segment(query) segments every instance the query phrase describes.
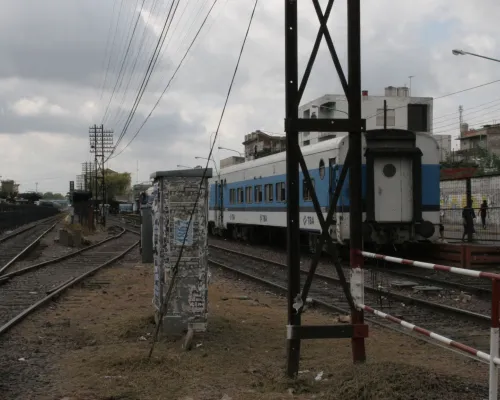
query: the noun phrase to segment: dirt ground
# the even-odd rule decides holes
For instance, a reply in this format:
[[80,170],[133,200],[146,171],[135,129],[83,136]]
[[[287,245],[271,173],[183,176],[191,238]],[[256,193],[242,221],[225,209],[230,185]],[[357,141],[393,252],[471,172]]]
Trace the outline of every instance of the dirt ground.
[[[0,390],[5,399],[63,399],[67,400],[120,399],[224,400],[319,399],[364,400],[373,399],[487,399],[487,366],[458,356],[420,341],[373,326],[366,344],[368,361],[365,365],[352,366],[350,340],[320,340],[303,342],[300,377],[294,382],[284,378],[286,305],[285,299],[218,271],[213,271],[209,295],[209,332],[195,337],[194,348],[189,352],[183,351],[181,341],[162,341],[157,344],[151,361],[147,358],[154,326],[152,299],[153,272],[151,266],[140,265],[127,257],[122,263],[101,272],[83,286],[72,289],[56,302],[27,319],[0,341],[0,352],[7,355],[0,359]],[[303,322],[312,324],[331,323],[333,318],[316,310],[308,310]]]

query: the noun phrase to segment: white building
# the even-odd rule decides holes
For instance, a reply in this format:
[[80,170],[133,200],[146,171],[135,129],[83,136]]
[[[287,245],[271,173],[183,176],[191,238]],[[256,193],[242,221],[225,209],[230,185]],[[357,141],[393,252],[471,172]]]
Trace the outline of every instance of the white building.
[[440,151],[440,160],[441,162],[446,160],[450,155],[452,150],[452,139],[451,135],[434,135],[434,136],[438,142],[439,147]]
[[[387,100],[387,128],[394,129],[406,129],[418,132],[432,132],[433,102],[432,97],[409,97],[409,89],[405,87],[394,87],[390,86],[385,89],[385,96],[370,96],[367,91],[362,91],[362,118],[366,120],[366,130],[379,129],[384,128],[384,100]],[[299,107],[299,118],[347,118],[348,106],[346,95],[325,95]],[[347,134],[347,132],[300,132],[299,141],[300,146],[305,146]]]

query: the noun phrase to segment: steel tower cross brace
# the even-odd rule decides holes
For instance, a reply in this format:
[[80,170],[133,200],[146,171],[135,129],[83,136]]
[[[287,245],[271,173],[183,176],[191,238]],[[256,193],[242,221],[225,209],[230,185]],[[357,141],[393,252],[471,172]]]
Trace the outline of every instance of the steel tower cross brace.
[[[363,313],[356,309],[354,299],[341,267],[336,248],[328,232],[333,223],[333,218],[344,181],[349,171],[350,217],[351,246],[350,262],[354,277],[362,276],[363,260],[355,251],[362,248],[362,205],[361,194],[362,134],[366,129],[366,121],[361,118],[361,83],[360,0],[348,0],[348,79],[346,79],[339,61],[327,24],[335,0],[329,0],[324,15],[318,0],[312,0],[320,25],[316,39],[300,85],[298,81],[298,33],[297,0],[285,0],[285,67],[286,113],[285,123],[286,139],[287,239],[288,288],[287,363],[287,374],[291,377],[296,377],[299,367],[301,339],[326,338],[352,338],[353,362],[365,361],[364,338],[368,336],[368,329],[363,319]],[[299,132],[312,132],[349,132],[349,150],[334,192],[331,196],[330,206],[325,219],[298,142]],[[306,326],[301,324],[301,315],[319,260],[321,252],[325,244],[333,257],[335,266],[351,310],[351,325]],[[325,37],[335,68],[349,104],[349,119],[300,119],[298,108],[313,66],[323,37]],[[321,226],[321,232],[307,278],[301,291],[300,273],[300,247],[299,164]]]

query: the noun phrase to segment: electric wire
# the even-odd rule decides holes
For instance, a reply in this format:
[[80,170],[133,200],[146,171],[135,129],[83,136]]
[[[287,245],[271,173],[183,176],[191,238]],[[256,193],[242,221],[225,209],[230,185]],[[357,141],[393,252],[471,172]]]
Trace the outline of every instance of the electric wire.
[[[110,23],[109,25],[106,42],[105,50],[103,60],[102,68],[104,68],[105,62],[107,58],[109,47],[109,42],[111,34],[111,30],[113,25],[114,24]],[[106,81],[107,75],[108,70],[107,69],[105,75],[103,79],[103,84],[101,85],[101,89],[100,100],[102,100],[102,98],[104,90],[104,86]],[[111,14],[112,16],[113,17],[114,13],[117,0],[114,0]],[[117,23],[118,25],[118,21],[117,19]]]
[[[175,0],[171,4],[170,8],[161,33],[154,51],[149,63],[148,68],[142,82],[137,95],[133,106],[129,113],[128,117],[116,144],[108,157],[106,161],[109,160],[124,136],[134,116],[138,106],[146,89],[148,83],[157,61],[159,52],[167,34],[168,34],[168,29],[170,26],[169,21],[172,22],[169,19]],[[180,0],[177,0],[177,7],[178,5]]]
[[168,305],[179,269],[179,264],[182,256],[186,241],[192,221],[195,212],[202,193],[203,185],[207,172],[210,161],[219,131],[231,93],[240,62],[245,46],[258,2],[258,0],[255,0],[255,2],[247,29],[244,38],[237,61],[224,104],[218,124],[214,139],[211,145],[205,168],[200,182],[196,200],[191,211],[186,230],[184,236],[175,265],[172,269],[172,274],[168,289],[164,299],[160,305],[158,324],[157,324],[152,343],[149,353],[148,358],[151,358],[163,319],[165,311],[168,309]]
[[105,77],[102,88],[101,93],[100,99],[102,100],[102,98],[105,88],[108,74],[110,67],[112,56],[114,46],[117,33],[118,29],[119,21],[124,0],[121,0],[120,6],[118,14],[114,33],[112,43],[110,49],[110,51],[108,63],[106,70]]
[[142,57],[140,57],[142,52],[145,47],[145,40],[148,35],[146,35],[147,27],[151,16],[153,16],[155,11],[158,4],[158,0],[154,0],[151,8],[145,21],[143,31],[138,47],[138,51],[136,54],[130,75],[122,96],[122,99],[118,108],[118,112],[111,125],[118,125],[123,115],[124,108],[123,106],[125,101],[127,97],[128,91],[137,66],[138,60]]
[[123,68],[129,52],[135,33],[141,14],[142,10],[144,6],[145,0],[142,0],[141,7],[141,8],[137,16],[133,29],[132,34],[129,40],[127,48],[123,59],[121,65],[119,73],[109,101],[104,114],[101,124],[105,122],[109,108],[110,105],[116,91],[118,83],[120,80],[121,75],[122,77]]
[[[174,78],[181,67],[184,61],[190,50],[194,44],[218,0],[214,0],[206,16],[188,48],[185,53],[167,84],[157,100],[155,104],[132,138],[122,150],[113,157],[113,151],[108,158],[108,160],[114,158],[118,157],[133,141],[137,136],[147,122],[165,94]],[[117,148],[118,142],[115,146],[115,150]]]
[[[500,82],[500,78],[496,80],[492,81],[472,87],[464,89],[433,98],[429,100],[421,102],[413,103],[410,104],[413,105],[420,105],[427,104],[436,100],[437,100],[448,97],[465,92],[472,90],[490,85],[496,83]],[[366,118],[366,120],[370,119],[383,114],[383,111],[379,112],[377,112],[377,113]],[[404,106],[395,107],[394,110],[408,107],[408,105],[402,105]]]

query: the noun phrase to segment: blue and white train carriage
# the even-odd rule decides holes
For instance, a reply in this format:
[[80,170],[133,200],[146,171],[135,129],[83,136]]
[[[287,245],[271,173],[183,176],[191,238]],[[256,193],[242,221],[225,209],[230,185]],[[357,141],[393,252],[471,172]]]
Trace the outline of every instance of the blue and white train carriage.
[[[363,232],[365,243],[384,244],[399,244],[426,240],[433,241],[438,237],[440,194],[440,158],[437,140],[429,134],[394,129],[369,131],[363,135],[363,180],[362,185],[363,211]],[[234,238],[255,241],[263,238],[273,240],[283,239],[287,223],[286,208],[285,161],[287,155],[283,152],[277,154],[221,169],[220,175],[210,179],[209,210],[209,229],[212,234],[230,235]],[[325,217],[348,151],[348,137],[344,136],[301,148],[310,172],[318,199]],[[304,243],[314,248],[321,228],[314,209],[310,195],[300,172],[300,219]],[[330,236],[340,244],[348,244],[350,236],[349,221],[350,210],[349,181],[347,176],[336,209],[334,223],[330,228]]]

